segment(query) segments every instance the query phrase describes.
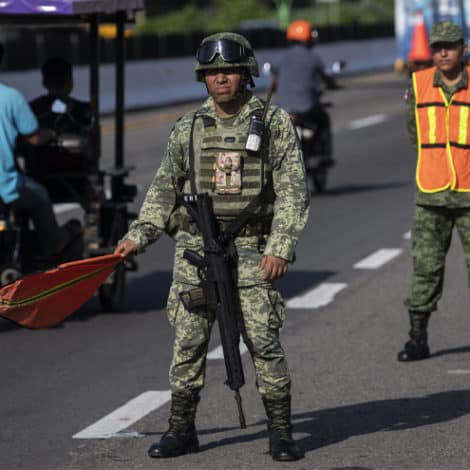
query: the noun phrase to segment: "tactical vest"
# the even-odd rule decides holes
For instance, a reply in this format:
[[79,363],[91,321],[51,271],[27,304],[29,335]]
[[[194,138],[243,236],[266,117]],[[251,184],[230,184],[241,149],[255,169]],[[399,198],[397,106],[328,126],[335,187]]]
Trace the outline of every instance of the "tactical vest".
[[[190,140],[194,154],[194,161],[189,163],[189,173],[193,175],[196,192],[209,194],[212,198],[215,214],[219,220],[235,220],[251,202],[263,192],[261,204],[256,213],[256,220],[272,217],[274,196],[272,188],[272,167],[269,157],[269,122],[277,107],[269,111],[266,118],[265,134],[262,145],[259,151],[255,153],[245,150],[250,119],[251,115],[237,126],[223,127],[212,117],[196,112],[193,123],[192,136]],[[222,193],[218,184],[217,170],[226,155],[238,162],[237,182],[234,186],[240,189],[234,193]],[[261,109],[254,103],[252,113],[262,113]],[[229,172],[226,178],[231,178]]]
[[431,193],[449,189],[462,192],[470,191],[470,122],[469,118],[470,100],[470,91],[469,87],[457,91],[448,102],[440,87],[433,86],[436,67],[413,73],[413,84],[416,103],[415,111],[418,141],[418,160],[416,174],[417,185],[422,192]]

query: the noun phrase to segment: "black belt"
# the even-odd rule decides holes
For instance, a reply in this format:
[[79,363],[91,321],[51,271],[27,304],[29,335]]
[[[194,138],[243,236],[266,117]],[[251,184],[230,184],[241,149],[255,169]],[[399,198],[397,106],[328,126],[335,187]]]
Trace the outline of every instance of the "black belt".
[[[261,221],[263,222],[249,223],[242,227],[237,236],[240,237],[250,237],[264,235],[268,235],[270,231],[270,221]],[[199,233],[196,224],[188,219],[190,218],[184,217],[178,227],[178,229],[194,235]],[[218,225],[220,232],[224,232],[230,225],[232,221],[218,221]]]

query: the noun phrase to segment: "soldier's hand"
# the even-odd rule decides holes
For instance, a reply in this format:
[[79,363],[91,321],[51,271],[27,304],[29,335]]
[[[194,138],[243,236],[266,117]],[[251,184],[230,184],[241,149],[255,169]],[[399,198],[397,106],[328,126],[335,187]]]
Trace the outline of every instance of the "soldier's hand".
[[287,273],[288,267],[288,261],[282,258],[270,255],[267,255],[262,257],[259,268],[263,272],[262,276],[263,280],[269,281],[273,281],[282,277]]
[[134,241],[130,240],[124,240],[117,246],[114,252],[114,254],[118,254],[125,257],[133,253],[137,250],[137,245]]

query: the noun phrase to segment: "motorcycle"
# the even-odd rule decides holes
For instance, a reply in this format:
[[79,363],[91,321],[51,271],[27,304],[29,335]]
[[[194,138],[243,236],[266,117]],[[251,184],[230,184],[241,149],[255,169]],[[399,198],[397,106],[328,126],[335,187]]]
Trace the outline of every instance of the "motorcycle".
[[319,113],[324,113],[325,124],[323,126],[308,113],[288,113],[296,129],[304,157],[304,162],[308,181],[309,191],[311,194],[315,191],[322,194],[326,189],[328,173],[334,163],[332,155],[332,137],[329,117],[325,109],[331,105],[331,103],[320,103]]
[[[323,193],[326,189],[328,178],[328,173],[335,163],[333,159],[333,142],[331,128],[331,121],[327,109],[334,105],[330,102],[320,101],[318,105],[312,112],[304,113],[289,112],[289,115],[295,127],[301,146],[304,157],[308,186],[310,194],[319,193]],[[345,68],[346,64],[342,61],[338,61],[333,64],[331,68],[331,76],[337,75]],[[274,72],[272,65],[268,62],[263,65],[263,74],[272,76]],[[324,91],[320,90],[320,97]],[[269,90],[270,95],[273,90]]]

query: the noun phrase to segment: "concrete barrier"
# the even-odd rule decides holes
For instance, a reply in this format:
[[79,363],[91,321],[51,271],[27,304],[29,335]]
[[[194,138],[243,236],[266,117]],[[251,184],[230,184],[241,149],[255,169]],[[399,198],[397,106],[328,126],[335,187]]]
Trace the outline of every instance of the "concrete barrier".
[[[182,57],[184,58],[164,59],[149,61],[134,61],[126,63],[126,90],[125,105],[127,110],[134,110],[171,105],[204,98],[206,94],[205,86],[194,79],[194,57]],[[346,74],[351,74],[383,69],[392,68],[395,58],[395,38],[346,41],[317,45],[317,51],[327,66],[340,59],[347,62]],[[41,84],[40,70],[0,73],[0,82],[18,89],[30,100],[45,92]],[[114,67],[109,64],[101,65],[100,111],[104,114],[112,113],[114,109],[115,82],[114,77]],[[89,92],[88,67],[78,66],[74,70],[75,87],[72,95],[80,99],[88,100]],[[282,49],[261,49],[255,53],[260,65],[267,61],[274,62],[281,55]],[[255,80],[258,89],[263,89],[268,84],[268,78],[262,76]]]

